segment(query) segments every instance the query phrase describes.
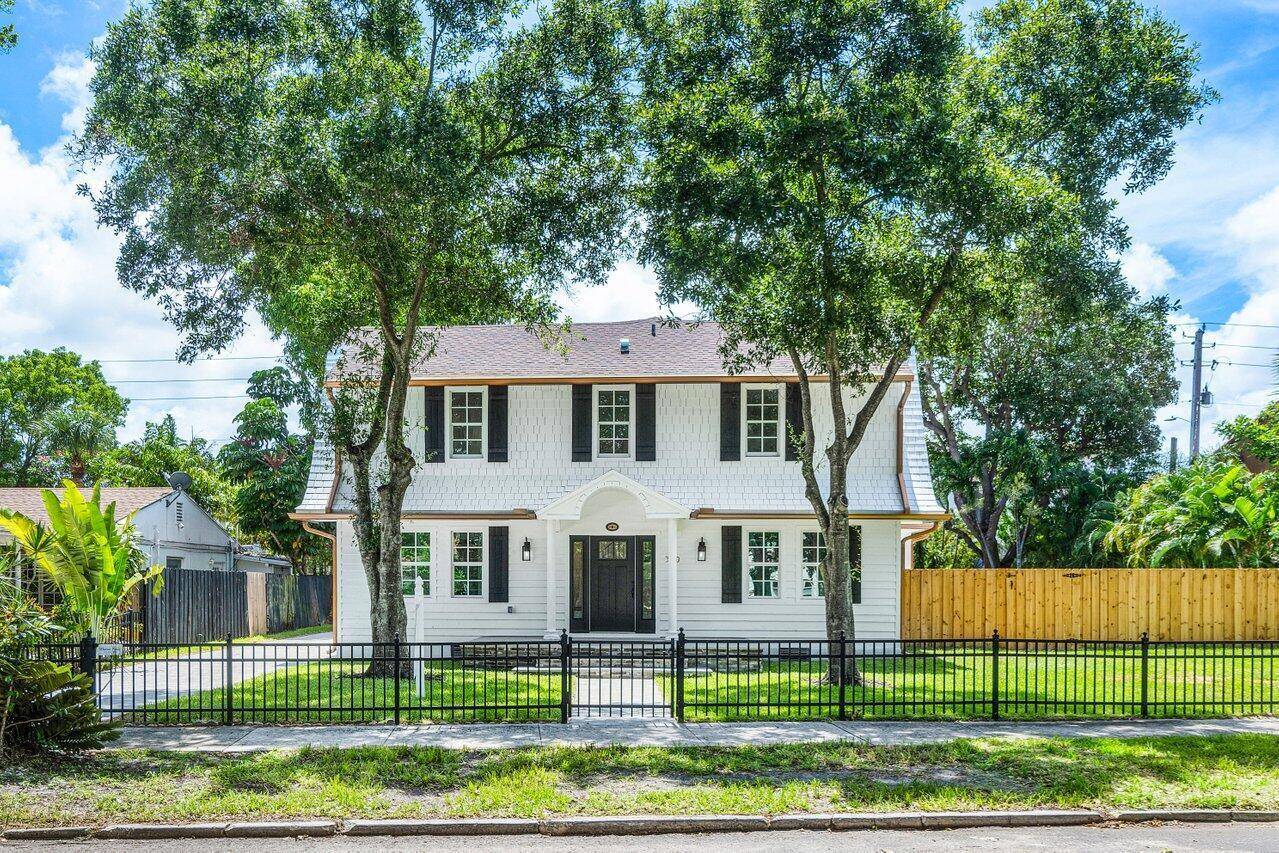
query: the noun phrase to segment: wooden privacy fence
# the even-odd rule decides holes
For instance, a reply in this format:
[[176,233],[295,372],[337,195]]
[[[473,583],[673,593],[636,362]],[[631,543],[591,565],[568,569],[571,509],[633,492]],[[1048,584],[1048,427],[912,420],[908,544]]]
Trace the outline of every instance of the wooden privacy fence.
[[141,635],[147,643],[195,643],[219,640],[229,634],[235,638],[326,624],[331,618],[331,579],[326,576],[281,575],[253,572],[223,572],[194,569],[170,569],[165,571],[163,589],[158,597],[148,591],[139,597],[141,612],[133,615],[132,622],[141,624]]
[[1139,640],[1143,632],[1159,641],[1279,640],[1279,569],[1054,569],[1024,568],[1020,569],[907,569],[902,578],[902,636],[906,639],[962,638],[988,637],[996,630],[1004,637],[1024,639],[1052,639]]

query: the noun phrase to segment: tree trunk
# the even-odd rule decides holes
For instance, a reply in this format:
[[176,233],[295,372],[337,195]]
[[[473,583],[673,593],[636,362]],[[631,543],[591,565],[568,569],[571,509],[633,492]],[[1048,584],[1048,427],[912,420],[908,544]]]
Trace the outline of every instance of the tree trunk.
[[[403,642],[407,636],[407,615],[401,588],[401,553],[402,511],[404,497],[411,482],[415,459],[404,441],[403,420],[410,366],[407,348],[397,354],[395,372],[388,403],[385,441],[387,480],[378,487],[381,557],[379,587],[379,600],[375,605],[381,621],[382,643]],[[412,669],[408,660],[401,660],[399,671],[395,672],[393,661],[376,655],[369,673],[408,679],[412,677]],[[378,650],[394,653],[394,646],[381,646]]]

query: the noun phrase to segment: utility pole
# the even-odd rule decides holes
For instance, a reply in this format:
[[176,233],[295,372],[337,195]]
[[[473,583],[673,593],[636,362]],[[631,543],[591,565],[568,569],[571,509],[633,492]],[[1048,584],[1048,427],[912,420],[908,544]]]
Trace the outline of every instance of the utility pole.
[[1201,391],[1203,360],[1203,340],[1205,328],[1205,324],[1200,324],[1196,330],[1194,340],[1190,426],[1190,445],[1189,458],[1192,463],[1196,460],[1199,454],[1200,443],[1201,403],[1202,396]]
[[1170,437],[1170,444],[1169,465],[1168,469],[1170,473],[1176,472],[1178,465],[1178,440],[1176,436]]

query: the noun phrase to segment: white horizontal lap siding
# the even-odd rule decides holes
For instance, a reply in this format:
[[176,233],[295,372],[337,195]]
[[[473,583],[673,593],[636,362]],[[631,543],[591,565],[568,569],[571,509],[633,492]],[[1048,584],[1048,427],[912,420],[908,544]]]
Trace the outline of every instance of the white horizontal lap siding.
[[[802,597],[801,550],[803,530],[815,530],[817,525],[794,520],[743,522],[693,521],[683,524],[680,539],[679,586],[679,622],[689,637],[730,637],[776,639],[822,639],[825,635],[824,599]],[[898,565],[899,522],[895,520],[862,521],[863,551],[862,603],[854,607],[856,638],[861,639],[894,639],[898,636],[900,571]],[[721,526],[740,523],[743,530],[743,559],[746,559],[746,532],[753,530],[776,530],[780,535],[780,596],[772,599],[749,597],[743,566],[743,595],[741,603],[722,603]],[[704,536],[707,544],[707,560],[696,562],[696,541]]]
[[[461,640],[488,635],[542,637],[546,622],[544,525],[538,522],[522,521],[431,522],[405,521],[402,528],[407,532],[427,531],[431,533],[431,595],[424,598],[424,640],[432,642]],[[351,524],[339,522],[339,642],[364,642],[370,639],[369,598],[367,584]],[[452,596],[451,533],[465,530],[485,531],[484,590],[480,597]],[[488,542],[487,529],[489,525],[509,527],[509,602],[488,601]],[[417,637],[414,621],[414,598],[405,598],[408,620],[406,640],[411,641]],[[521,558],[521,549],[525,536],[531,539],[533,560],[524,563]]]

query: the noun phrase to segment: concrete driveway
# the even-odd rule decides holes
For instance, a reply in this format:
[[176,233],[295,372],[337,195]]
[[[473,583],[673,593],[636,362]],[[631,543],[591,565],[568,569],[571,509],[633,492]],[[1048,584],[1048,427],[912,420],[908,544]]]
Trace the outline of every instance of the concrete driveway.
[[[106,716],[118,716],[137,708],[223,687],[229,682],[224,647],[216,646],[160,659],[142,659],[100,669],[95,680],[100,706]],[[332,636],[328,630],[275,642],[232,644],[229,683],[233,685],[311,660],[327,658],[332,654]]]

